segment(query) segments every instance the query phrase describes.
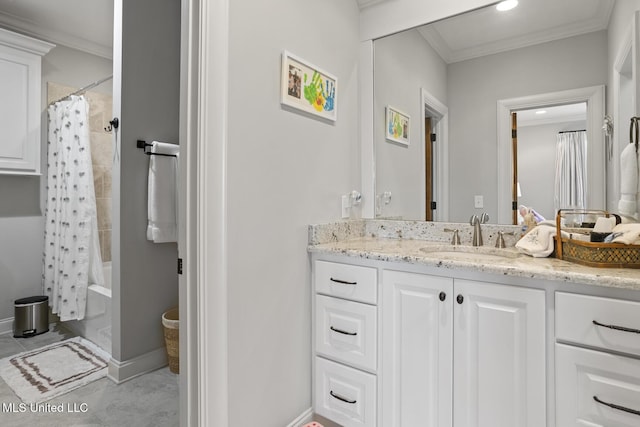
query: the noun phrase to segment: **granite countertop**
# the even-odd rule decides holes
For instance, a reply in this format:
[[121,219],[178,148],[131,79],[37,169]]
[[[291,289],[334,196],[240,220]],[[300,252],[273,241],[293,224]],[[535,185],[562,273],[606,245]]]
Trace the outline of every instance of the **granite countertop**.
[[[345,230],[345,223],[337,223],[339,228],[311,226],[308,251],[315,254],[344,255],[357,258],[384,261],[408,263],[452,270],[462,270],[498,274],[508,276],[558,281],[633,290],[640,290],[640,269],[612,268],[599,268],[589,267],[553,258],[535,258],[519,253],[512,243],[505,249],[498,249],[488,245],[479,248],[465,245],[459,247],[453,246],[447,241],[449,234],[442,234],[443,226],[438,226],[424,233],[413,234],[411,238],[397,238],[398,227],[407,230],[407,224],[400,225],[376,222],[374,230],[369,223],[347,223]],[[379,232],[381,226],[385,232]],[[419,236],[432,238],[415,238]]]

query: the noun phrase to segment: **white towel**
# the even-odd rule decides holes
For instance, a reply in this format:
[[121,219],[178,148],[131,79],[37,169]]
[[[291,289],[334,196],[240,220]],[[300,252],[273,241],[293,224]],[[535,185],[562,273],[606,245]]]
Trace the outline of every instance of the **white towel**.
[[151,155],[149,165],[148,188],[148,218],[147,239],[156,243],[177,242],[178,205],[177,200],[178,166],[179,145],[153,141],[149,152],[170,155],[175,157]]
[[614,237],[612,241],[614,243],[621,243],[629,245],[636,245],[640,244],[640,224],[620,224],[613,228],[613,234]]
[[637,218],[638,204],[639,176],[638,165],[638,154],[635,149],[635,144],[628,144],[622,151],[620,160],[621,180],[620,190],[621,196],[618,205],[618,211],[623,215],[627,215]]
[[[557,234],[555,222],[551,220],[547,220],[540,223],[520,239],[515,246],[520,252],[534,257],[547,257],[554,251],[554,238]],[[562,232],[563,236],[567,233]]]

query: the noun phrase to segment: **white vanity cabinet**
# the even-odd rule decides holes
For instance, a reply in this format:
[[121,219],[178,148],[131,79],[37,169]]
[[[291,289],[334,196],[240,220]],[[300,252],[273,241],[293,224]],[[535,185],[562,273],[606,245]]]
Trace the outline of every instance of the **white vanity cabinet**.
[[556,292],[556,426],[640,426],[640,336],[640,303],[636,302],[602,297]]
[[381,425],[392,427],[490,426],[494,427],[543,426],[546,422],[545,292],[541,290],[397,271],[384,270],[382,278],[381,325],[381,368],[379,373],[381,388]]
[[314,264],[313,278],[315,291],[314,300],[314,383],[313,398],[315,412],[346,427],[375,427],[377,415],[376,405],[377,395],[377,306],[377,268],[317,260]]
[[41,96],[41,57],[47,53],[54,45],[0,28],[0,91],[2,95],[0,99],[0,128],[2,132],[0,147],[0,174],[29,175],[39,175],[41,162],[40,149],[41,134],[40,130]]

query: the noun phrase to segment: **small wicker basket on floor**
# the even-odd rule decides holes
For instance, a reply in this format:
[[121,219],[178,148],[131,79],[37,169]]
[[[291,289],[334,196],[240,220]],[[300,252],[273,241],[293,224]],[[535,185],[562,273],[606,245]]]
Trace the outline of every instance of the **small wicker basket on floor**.
[[177,374],[179,373],[179,316],[178,309],[174,308],[163,313],[162,318],[163,329],[169,366],[170,372]]

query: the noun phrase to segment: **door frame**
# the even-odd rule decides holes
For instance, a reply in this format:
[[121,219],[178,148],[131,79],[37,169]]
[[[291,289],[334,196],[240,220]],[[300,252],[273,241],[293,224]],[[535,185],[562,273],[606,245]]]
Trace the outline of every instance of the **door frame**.
[[[435,163],[436,169],[434,178],[436,179],[435,194],[437,206],[433,221],[447,221],[449,217],[449,170],[448,165],[449,159],[448,136],[448,107],[425,89],[421,87],[421,141],[425,141],[426,136],[425,121],[426,117],[432,117],[432,132],[437,135]],[[426,193],[426,189],[422,192],[422,196],[421,206],[425,207]],[[421,175],[423,178],[426,174],[426,165],[423,160]],[[422,212],[421,218],[425,218],[426,212]],[[422,158],[426,158],[423,151]],[[424,151],[424,143],[422,149]]]
[[545,93],[515,98],[497,100],[497,107],[497,179],[497,200],[498,224],[510,224],[512,220],[512,181],[513,175],[511,125],[511,111],[587,102],[587,138],[588,142],[587,163],[587,189],[587,206],[591,209],[606,209],[606,174],[604,136],[601,128],[605,110],[605,85],[600,85],[569,90]]
[[228,139],[227,127],[228,101],[229,0],[182,0],[180,132],[181,158],[180,178],[183,190],[180,228],[179,257],[183,259],[183,275],[179,276],[179,291],[181,320],[180,347],[181,369],[180,380],[180,425],[190,427],[204,426],[217,427],[228,427],[228,370],[227,227],[226,158]]

